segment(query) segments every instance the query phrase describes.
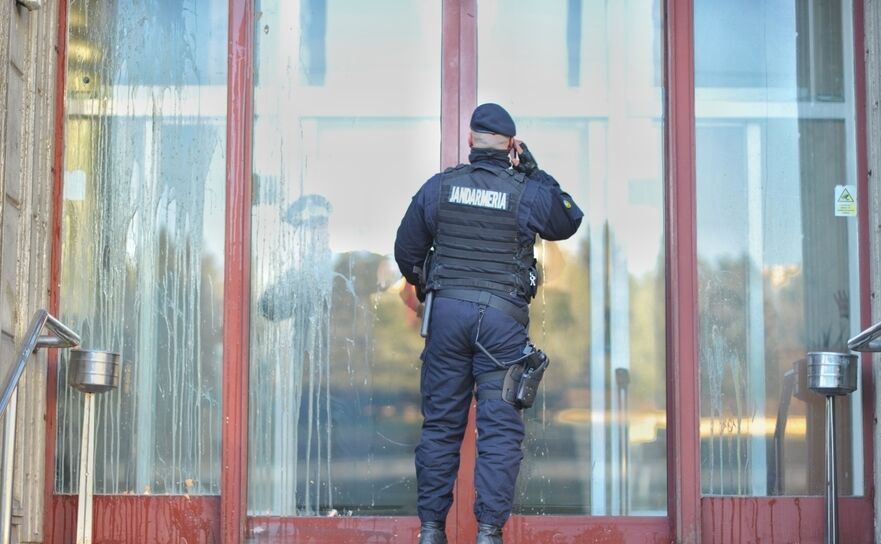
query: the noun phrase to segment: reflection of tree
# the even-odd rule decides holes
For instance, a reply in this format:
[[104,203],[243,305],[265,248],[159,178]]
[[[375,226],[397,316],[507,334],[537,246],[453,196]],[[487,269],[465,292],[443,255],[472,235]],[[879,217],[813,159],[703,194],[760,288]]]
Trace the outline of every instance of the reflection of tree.
[[[418,400],[420,365],[419,356],[424,344],[416,326],[420,323],[412,318],[414,312],[403,303],[398,295],[392,292],[385,292],[376,297],[376,320],[381,324],[376,331],[376,359],[384,363],[375,368],[374,379],[378,388],[386,389],[390,392],[405,391],[417,394],[411,398]],[[418,404],[413,406],[418,411]]]
[[412,469],[412,452],[419,435],[419,355],[423,340],[412,327],[406,313],[413,311],[404,305],[397,292],[402,284],[394,262],[386,256],[364,251],[358,251],[335,255],[334,272],[332,339],[332,379],[335,389],[334,425],[338,429],[335,458],[372,477],[361,480],[351,480],[341,485],[337,495],[339,504],[357,513],[362,507],[373,513],[387,511],[391,513],[413,512],[415,503],[415,473]]
[[630,341],[631,375],[636,374],[630,387],[631,407],[635,410],[655,411],[663,409],[666,404],[666,387],[659,386],[666,383],[666,283],[664,253],[660,250],[655,268],[641,276],[631,275],[629,280],[630,290],[630,322],[631,330]]
[[[606,323],[591,323],[591,306],[593,302],[590,290],[590,260],[589,236],[583,236],[577,257],[562,250],[558,251],[559,257],[544,266],[558,268],[549,274],[553,279],[541,289],[531,308],[532,323],[529,331],[535,342],[552,355],[554,368],[547,386],[555,388],[558,397],[573,386],[588,387],[588,365],[590,349],[590,331],[592,327],[609,328],[609,299],[605,297]],[[623,310],[628,312],[630,324],[629,345],[629,363],[633,379],[630,390],[634,402],[633,409],[657,410],[665,404],[665,389],[657,385],[664,382],[666,353],[664,260],[661,252],[655,270],[640,276],[630,275],[628,279],[629,307]],[[611,361],[610,373],[614,367],[620,366],[621,362]],[[591,387],[608,387],[604,384],[590,384]],[[605,278],[603,283],[608,284],[610,278]]]
[[[590,232],[581,232],[576,254],[566,250],[562,244],[542,243],[537,253],[542,265],[545,282],[532,305],[530,335],[535,343],[548,352],[552,362],[542,385],[542,394],[535,406],[525,414],[528,419],[527,458],[519,487],[521,510],[533,513],[582,513],[590,510],[591,452],[598,446],[611,451],[614,429],[628,417],[630,421],[649,421],[664,409],[665,401],[666,336],[664,256],[659,251],[656,268],[638,277],[629,272],[623,259],[614,267],[610,264],[611,254],[623,256],[624,248],[616,247],[612,231],[603,226],[605,250],[592,252]],[[663,510],[666,475],[663,425],[655,427],[651,436],[630,444],[631,460],[640,460],[651,476],[635,490],[631,502],[634,509]],[[616,395],[615,369],[621,367],[630,369],[629,414],[622,414],[612,400]],[[613,314],[628,321],[626,343],[613,353],[610,341]],[[546,462],[559,466],[572,462],[573,468],[566,476],[544,474]],[[616,289],[626,289],[627,303],[622,306],[608,295],[614,282]],[[597,394],[605,399],[604,414],[592,414],[591,398]],[[589,444],[596,425],[601,425],[600,434],[608,441],[605,446]],[[604,379],[599,383],[592,382],[592,365],[600,365]],[[599,353],[591,343],[595,331],[603,345]],[[604,258],[604,263],[591,263],[591,258]],[[610,480],[603,483],[608,489],[617,484]],[[592,314],[601,316],[602,321],[593,323]],[[602,274],[602,278],[590,278],[594,272]],[[597,304],[603,305],[600,312],[594,311]],[[619,462],[607,456],[607,463]],[[627,274],[624,282],[618,274]]]
[[[550,355],[553,367],[546,375],[546,393],[551,398],[562,398],[562,395],[551,395],[547,388],[558,389],[559,394],[570,385],[580,384],[587,387],[586,355],[589,349],[591,318],[590,308],[591,300],[589,288],[589,269],[586,262],[559,249],[549,250],[540,247],[538,253],[543,283],[530,309],[530,337],[538,346]],[[557,246],[545,241],[542,246]]]
[[[411,461],[421,419],[419,412],[419,357],[423,344],[413,310],[402,301],[400,276],[387,270],[391,264],[387,256],[361,251],[333,255],[330,336],[331,413],[333,430],[333,467],[346,466],[368,478],[334,476],[334,507],[359,513],[361,505],[370,505],[370,511],[409,511],[415,498]],[[588,499],[578,495],[590,473],[576,451],[587,451],[588,427],[557,421],[559,415],[570,409],[587,410],[589,391],[605,388],[607,397],[614,393],[614,384],[590,384],[589,374],[591,307],[589,255],[586,238],[576,254],[555,243],[539,247],[545,282],[533,304],[530,333],[534,341],[552,357],[552,366],[543,385],[543,397],[528,414],[529,449],[542,451],[527,464],[541,475],[544,462],[573,463],[579,467],[565,476],[523,478],[530,487],[528,503],[533,505],[542,492],[559,494],[559,503],[586,505]],[[665,355],[663,255],[657,270],[623,283],[630,291],[629,306],[619,309],[630,318],[629,355],[633,375],[631,405],[634,412],[654,414],[663,408]],[[663,480],[665,461],[663,454],[663,427],[656,441],[634,449],[634,459],[641,459],[662,477],[660,485],[653,477],[651,488],[640,493],[640,508],[663,508]],[[406,466],[406,474],[394,474]],[[317,315],[313,307],[307,314]],[[397,468],[388,468],[392,460]]]
[[[709,493],[747,494],[752,471],[761,469],[766,460],[749,458],[751,445],[755,440],[763,440],[767,427],[766,421],[775,422],[785,373],[791,370],[796,361],[803,358],[811,345],[827,346],[829,350],[847,339],[848,321],[846,301],[834,286],[811,286],[812,296],[823,300],[840,310],[824,317],[825,321],[810,328],[818,338],[808,338],[805,303],[806,289],[801,265],[772,265],[761,269],[744,254],[738,257],[730,256],[711,261],[701,259],[698,266],[699,290],[699,339],[701,383],[701,415],[710,421],[710,435],[703,437],[702,456],[703,489]],[[750,315],[750,298],[760,293],[751,293],[750,277],[761,277],[761,316]],[[808,408],[804,401],[793,401],[789,411],[789,419],[804,418]],[[804,480],[789,478],[784,493],[806,492]],[[762,339],[761,353],[751,353],[750,337],[758,333]],[[802,473],[796,466],[806,462],[803,457],[787,460],[790,474]],[[763,363],[761,375],[752,375],[750,361],[755,358]],[[804,451],[804,438],[788,438],[799,443],[788,452]],[[763,383],[764,390],[757,397],[751,383]]]

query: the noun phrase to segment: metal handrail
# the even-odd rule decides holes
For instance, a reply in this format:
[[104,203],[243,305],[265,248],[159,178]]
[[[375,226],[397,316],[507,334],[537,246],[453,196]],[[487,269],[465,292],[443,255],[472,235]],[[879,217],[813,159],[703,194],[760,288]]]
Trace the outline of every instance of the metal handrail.
[[852,338],[848,340],[848,348],[853,351],[868,352],[881,352],[881,320],[879,322],[868,328]]
[[[2,447],[2,481],[0,481],[0,543],[5,544],[9,543],[11,538],[12,485],[12,473],[14,462],[13,452],[15,440],[15,430],[17,388],[27,362],[31,354],[41,347],[50,348],[74,347],[79,345],[80,337],[50,314],[43,308],[35,313],[25,334],[18,360],[11,370],[2,389],[3,393],[0,397],[0,417],[6,416]],[[44,336],[40,334],[45,326],[56,334]]]
[[[35,350],[43,347],[48,348],[59,348],[76,347],[81,341],[79,336],[44,309],[40,309],[34,314],[30,326],[25,334],[24,339],[17,363],[12,369],[2,389],[3,393],[0,399],[0,417],[2,417],[22,375],[27,362],[30,356]],[[40,334],[44,326],[55,332],[57,336],[41,336]]]

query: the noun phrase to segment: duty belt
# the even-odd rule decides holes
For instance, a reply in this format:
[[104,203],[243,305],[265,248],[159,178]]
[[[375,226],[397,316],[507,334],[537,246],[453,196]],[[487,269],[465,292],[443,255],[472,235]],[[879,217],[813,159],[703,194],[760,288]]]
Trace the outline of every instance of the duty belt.
[[495,308],[511,316],[524,327],[528,326],[529,318],[528,313],[528,309],[521,307],[499,296],[486,291],[467,289],[460,289],[441,289],[435,292],[437,296],[473,302]]

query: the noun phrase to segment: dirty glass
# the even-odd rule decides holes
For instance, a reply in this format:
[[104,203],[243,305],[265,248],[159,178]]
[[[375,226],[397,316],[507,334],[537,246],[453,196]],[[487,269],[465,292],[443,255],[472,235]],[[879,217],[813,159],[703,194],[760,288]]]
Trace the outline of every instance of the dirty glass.
[[[60,319],[83,336],[83,348],[115,351],[122,355],[121,383],[117,390],[97,395],[96,493],[155,494],[215,494],[219,492],[221,424],[221,357],[224,249],[227,5],[193,0],[180,2],[75,0],[70,3],[65,121],[63,218],[61,238]],[[77,492],[82,394],[66,386],[67,351],[61,351],[58,382],[56,488],[59,493]]]
[[517,123],[518,136],[530,146],[540,167],[551,173],[584,209],[586,216],[576,236],[559,243],[541,242],[536,248],[543,284],[531,307],[530,337],[552,359],[535,406],[525,413],[527,435],[514,512],[518,514],[665,515],[667,491],[665,383],[664,128],[661,2],[650,0],[578,0],[565,2],[482,0],[478,1],[478,102],[499,102],[509,109]]
[[391,258],[396,229],[413,193],[440,165],[441,3],[387,0],[377,2],[309,0],[291,1],[260,1],[256,19],[251,264],[250,418],[248,511],[257,515],[314,515],[415,514],[415,472],[413,454],[421,424],[418,363],[422,344],[413,299]]
[[[806,388],[804,359],[810,351],[847,351],[846,340],[860,329],[856,200],[856,181],[852,6],[850,1],[822,0],[791,2],[700,0],[695,2],[697,233],[699,320],[701,481],[704,495],[822,495],[824,491],[824,398]],[[860,496],[864,491],[862,424],[859,392],[837,401],[839,494]]]

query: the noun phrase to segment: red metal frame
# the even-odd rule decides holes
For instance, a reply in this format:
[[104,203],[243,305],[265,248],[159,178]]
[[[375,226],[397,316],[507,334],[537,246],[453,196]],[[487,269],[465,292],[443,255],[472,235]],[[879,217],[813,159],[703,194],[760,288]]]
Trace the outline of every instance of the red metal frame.
[[[58,2],[58,27],[56,47],[56,74],[53,164],[52,168],[53,180],[51,231],[51,238],[49,246],[50,259],[49,312],[58,317],[60,301],[61,224],[62,220],[64,157],[64,127],[68,16],[68,2]],[[47,350],[47,362],[46,447],[44,454],[44,512],[43,535],[47,542],[52,542],[54,524],[50,522],[49,509],[53,503],[55,464],[57,389],[57,350]]]
[[229,53],[228,76],[227,147],[226,250],[224,288],[224,343],[222,421],[221,530],[222,541],[231,544],[241,542],[244,534],[247,509],[249,342],[250,273],[251,141],[253,77],[253,11],[251,2],[231,0],[229,14]]
[[[824,542],[824,500],[820,497],[704,497],[701,502],[701,544],[734,544],[772,542]],[[851,544],[873,544],[873,506],[869,498],[839,498],[839,516],[840,542]]]
[[697,352],[697,312],[696,199],[695,146],[693,6],[692,0],[668,0],[667,5],[667,81],[668,103],[667,132],[667,250],[666,255],[668,276],[667,319],[668,364],[667,368],[668,466],[668,514],[679,542],[700,542],[700,497],[699,406],[699,373]]
[[[259,529],[260,543],[315,542],[332,542],[338,544],[358,544],[371,541],[394,543],[415,543],[419,528],[419,522],[415,517],[301,518],[248,517],[249,530]],[[666,518],[629,518],[622,524],[622,518],[605,517],[513,516],[505,528],[506,541],[524,543],[555,542],[555,538],[568,542],[601,542],[605,543],[638,542],[642,544],[670,544],[669,524]],[[467,536],[462,536],[466,531],[455,526],[449,520],[448,533],[451,542],[474,542],[476,530],[472,528]],[[469,506],[468,517],[474,518]]]
[[[93,502],[93,541],[97,543],[106,542],[140,544],[169,543],[203,543],[226,542],[220,540],[220,496],[208,496],[168,495],[162,496],[96,495]],[[51,538],[47,538],[44,542],[60,544],[74,544],[78,500],[76,496],[57,495],[52,502],[52,508],[46,512],[44,523],[58,530]]]
[[[456,132],[444,134],[448,137],[445,146],[454,147],[456,160],[451,164],[466,162],[470,151],[467,141],[467,128],[470,124],[470,114],[476,106],[477,79],[477,0],[456,0],[444,5],[445,10],[449,9],[449,15],[445,15],[445,19],[455,20],[457,25],[456,33],[452,36],[444,36],[444,51],[454,47],[458,60],[458,89],[444,89],[443,93],[457,94],[456,112],[449,112],[457,121]],[[468,423],[461,448],[460,463],[454,494],[454,501],[448,520],[450,529],[448,533],[454,542],[466,542],[474,540],[477,530],[477,525],[473,512],[473,505],[476,497],[474,475],[476,464],[476,403],[472,402],[469,412]]]
[[[667,205],[668,335],[668,518],[639,518],[512,516],[505,534],[515,542],[540,542],[555,535],[577,542],[670,542],[673,534],[679,542],[734,542],[796,539],[819,540],[822,530],[822,498],[701,497],[698,404],[697,316],[693,0],[666,0],[667,147]],[[261,538],[282,542],[293,536],[330,542],[362,542],[366,534],[392,535],[395,542],[413,541],[419,525],[415,517],[287,518],[247,517],[249,300],[253,19],[252,4],[246,0],[229,0],[229,54],[223,412],[221,497],[190,496],[95,496],[95,537],[99,540],[144,542],[172,540],[242,542],[245,530],[261,529]],[[468,159],[465,130],[477,96],[476,0],[444,0],[442,44],[441,166],[449,166]],[[861,293],[866,301],[870,290],[868,177],[866,144],[865,65],[863,55],[863,8],[860,2],[854,4],[855,81],[859,211]],[[55,103],[54,183],[49,298],[50,312],[59,314],[59,294],[67,24],[67,3],[59,3],[58,68]],[[47,542],[72,542],[72,528],[75,524],[76,497],[54,495],[57,366],[54,352],[50,352],[47,386],[46,467],[44,534]],[[866,498],[842,498],[841,525],[843,542],[871,542],[873,515],[873,394],[870,358],[863,359],[864,446]],[[476,531],[471,508],[474,497],[474,416],[472,407],[453,508],[449,519],[452,541],[470,541]],[[871,307],[867,304],[860,309],[863,325],[871,323]]]
[[458,38],[460,66],[459,111],[459,133],[453,136],[453,141],[458,141],[459,157],[458,162],[464,163],[468,161],[470,149],[467,143],[467,137],[471,114],[477,105],[477,8],[477,0],[459,0],[459,34]]
[[[224,372],[221,489],[229,490],[221,496],[95,496],[94,501],[94,538],[99,541],[108,540],[127,542],[162,542],[176,540],[239,543],[242,539],[246,510],[248,351],[250,178],[251,162],[252,35],[253,21],[251,3],[243,0],[229,0],[229,63],[227,149],[227,194],[224,333]],[[63,201],[63,161],[68,3],[62,2],[59,6],[55,116],[55,146],[53,160],[53,200],[49,300],[50,311],[57,316],[59,312],[62,207]],[[57,367],[56,351],[50,351],[48,359],[44,504],[46,508],[43,525],[46,542],[73,542],[77,497],[54,495]]]
[[461,66],[460,43],[461,23],[460,8],[461,0],[444,0],[442,10],[442,75],[441,114],[441,168],[457,165],[459,161],[460,109],[460,96]]
[[[864,4],[860,2],[853,2],[854,52],[854,86],[857,176],[859,252],[860,276],[861,323],[863,328],[872,325],[871,290],[871,237],[869,205],[869,185],[867,140],[866,65],[864,42]],[[865,496],[869,498],[874,497],[874,454],[875,388],[872,371],[872,353],[867,353],[862,357],[861,372],[863,426],[864,446],[863,450],[864,462]],[[866,499],[870,506],[872,499]]]
[[249,534],[259,534],[259,543],[264,544],[280,544],[294,542],[319,542],[339,544],[361,544],[366,542],[401,543],[416,543],[419,530],[419,521],[415,516],[401,517],[314,517],[286,518],[258,516],[248,518]]

